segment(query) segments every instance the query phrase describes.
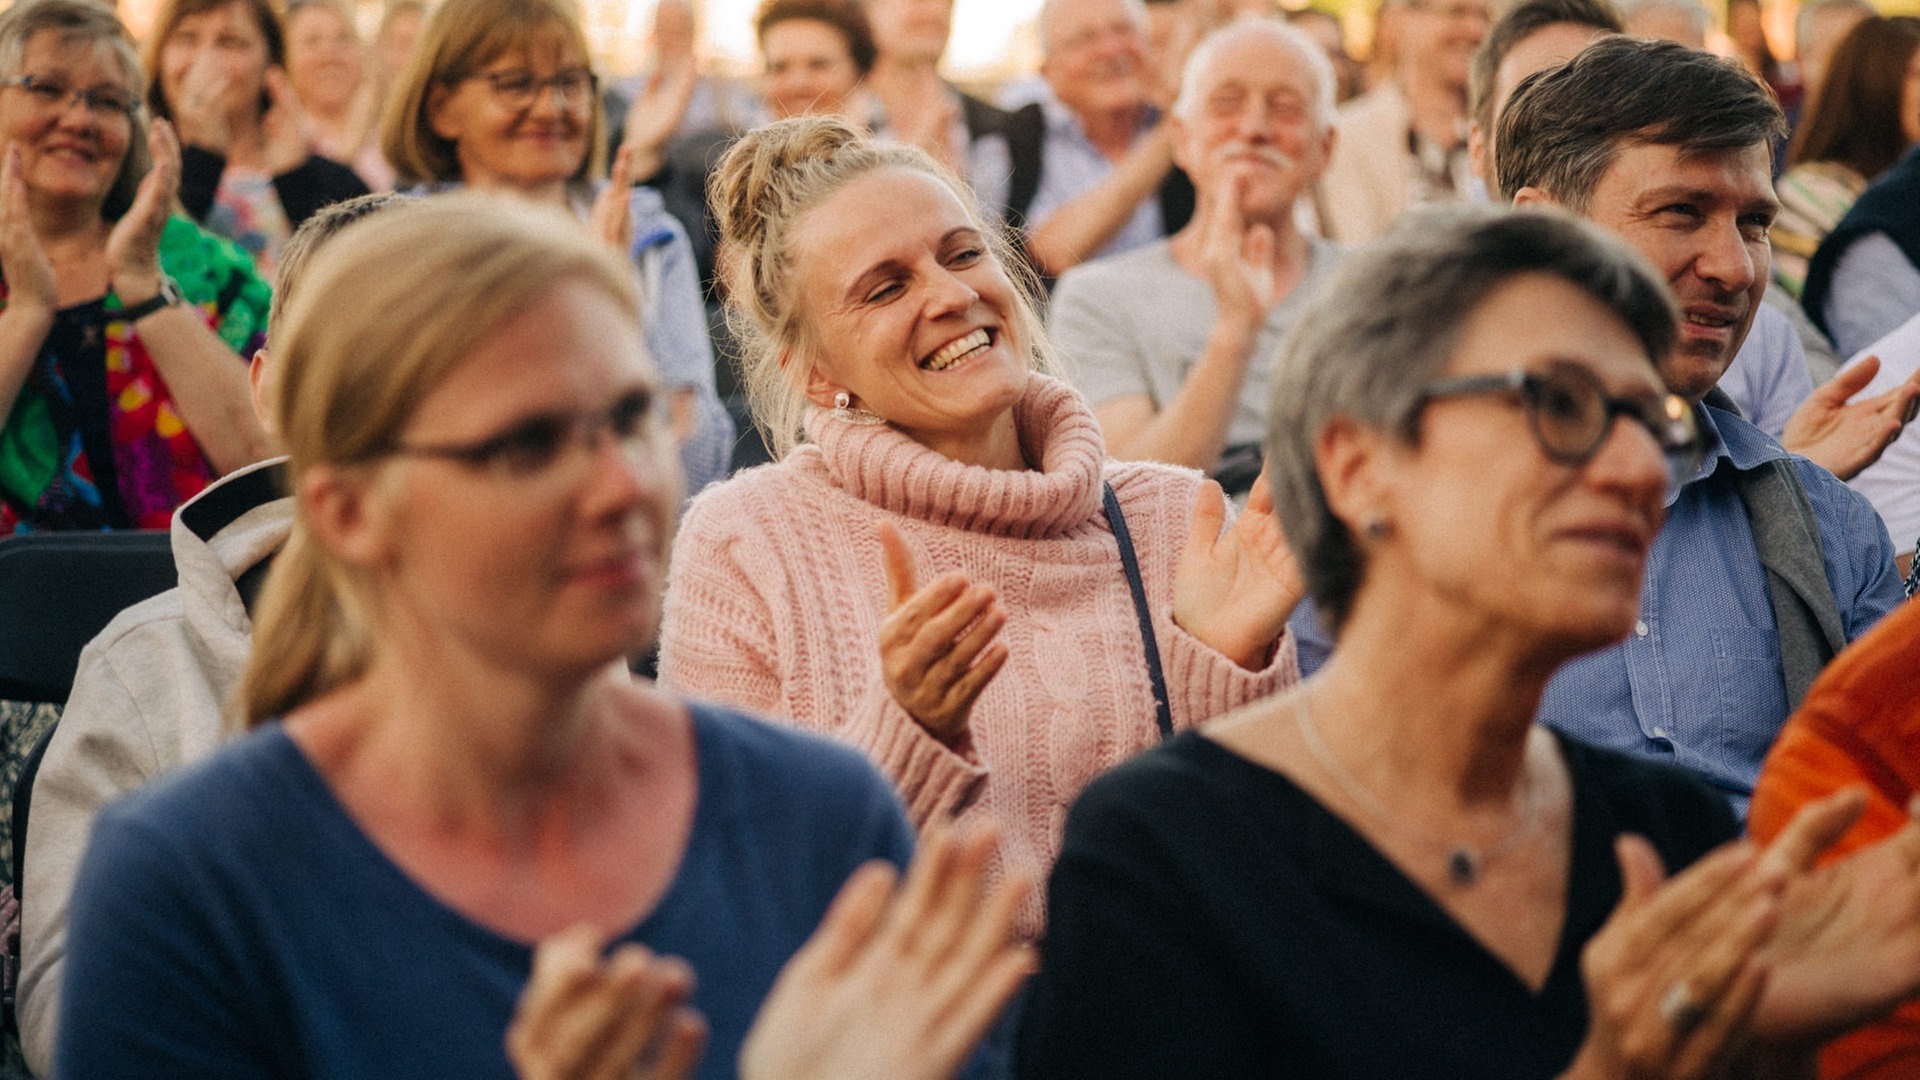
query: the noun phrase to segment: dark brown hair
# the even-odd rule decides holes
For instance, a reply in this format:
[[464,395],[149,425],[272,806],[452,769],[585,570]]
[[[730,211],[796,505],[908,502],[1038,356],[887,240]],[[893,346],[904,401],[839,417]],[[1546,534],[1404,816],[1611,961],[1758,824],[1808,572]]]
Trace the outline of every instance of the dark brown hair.
[[147,93],[147,101],[153,115],[172,120],[173,115],[159,75],[161,54],[168,40],[184,19],[234,5],[242,6],[254,20],[266,44],[268,65],[285,67],[285,42],[284,29],[278,11],[266,0],[165,0],[145,40],[141,58],[144,67],[152,76]]
[[1920,48],[1920,19],[1872,16],[1855,26],[1842,40],[1830,57],[1824,83],[1814,89],[1806,115],[1787,152],[1788,165],[1828,162],[1842,163],[1869,180],[1889,168],[1907,147],[1905,118],[1900,115],[1908,66]]
[[878,53],[866,15],[861,7],[846,0],[765,0],[756,13],[754,23],[756,41],[762,43],[769,29],[784,22],[804,20],[819,22],[832,28],[842,36],[854,65],[862,78],[870,73]]

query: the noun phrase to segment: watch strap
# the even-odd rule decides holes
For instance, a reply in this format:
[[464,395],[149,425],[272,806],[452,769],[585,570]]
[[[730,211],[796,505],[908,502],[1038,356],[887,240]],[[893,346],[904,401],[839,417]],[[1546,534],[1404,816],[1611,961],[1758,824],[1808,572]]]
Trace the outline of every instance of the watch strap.
[[131,323],[166,308],[184,302],[184,297],[177,285],[171,278],[163,274],[160,279],[160,291],[154,296],[139,303],[124,307],[118,314],[119,320]]

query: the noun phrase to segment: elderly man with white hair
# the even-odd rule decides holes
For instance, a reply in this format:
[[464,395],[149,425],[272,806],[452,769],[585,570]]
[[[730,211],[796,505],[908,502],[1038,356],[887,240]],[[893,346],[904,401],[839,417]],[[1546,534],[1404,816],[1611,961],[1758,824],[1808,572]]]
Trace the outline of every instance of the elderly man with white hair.
[[1245,18],[1215,32],[1196,47],[1185,65],[1180,93],[1168,122],[1175,159],[1194,181],[1198,202],[1193,220],[1171,238],[1082,266],[1061,278],[1051,310],[1050,332],[1079,388],[1092,405],[1112,456],[1183,464],[1212,471],[1230,491],[1244,490],[1259,470],[1258,445],[1266,428],[1269,373],[1279,342],[1338,259],[1337,249],[1297,228],[1294,204],[1323,172],[1334,144],[1334,75],[1324,52],[1300,31],[1274,18]]

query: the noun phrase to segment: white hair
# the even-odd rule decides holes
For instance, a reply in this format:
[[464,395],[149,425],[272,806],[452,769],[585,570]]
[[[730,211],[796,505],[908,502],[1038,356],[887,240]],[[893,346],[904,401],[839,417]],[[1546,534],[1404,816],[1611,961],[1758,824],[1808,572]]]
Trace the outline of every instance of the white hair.
[[1260,34],[1293,47],[1303,58],[1313,86],[1313,98],[1310,111],[1320,131],[1330,130],[1336,118],[1336,76],[1330,60],[1318,43],[1303,31],[1275,17],[1248,14],[1209,34],[1192,49],[1183,67],[1178,95],[1172,107],[1172,115],[1189,122],[1201,106],[1201,84],[1212,67],[1215,55],[1225,43],[1244,35]]
[[1625,22],[1631,22],[1634,16],[1643,12],[1670,11],[1684,17],[1694,31],[1704,36],[1712,25],[1713,16],[1701,0],[1615,0],[1615,7]]

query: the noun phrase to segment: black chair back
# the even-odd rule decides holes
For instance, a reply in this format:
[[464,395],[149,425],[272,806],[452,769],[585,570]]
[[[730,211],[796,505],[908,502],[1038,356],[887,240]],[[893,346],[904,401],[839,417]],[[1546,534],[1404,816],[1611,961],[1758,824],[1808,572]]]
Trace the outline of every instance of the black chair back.
[[27,534],[0,539],[0,699],[35,702],[64,703],[70,691],[80,652],[122,609],[174,586],[178,582],[168,534],[164,531]]

